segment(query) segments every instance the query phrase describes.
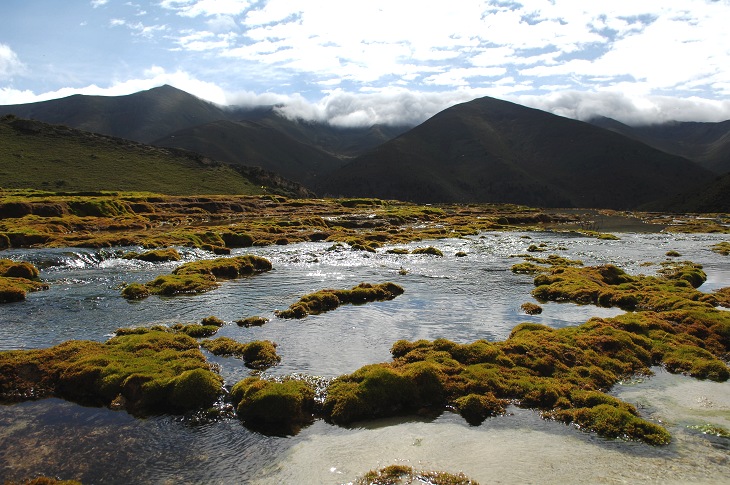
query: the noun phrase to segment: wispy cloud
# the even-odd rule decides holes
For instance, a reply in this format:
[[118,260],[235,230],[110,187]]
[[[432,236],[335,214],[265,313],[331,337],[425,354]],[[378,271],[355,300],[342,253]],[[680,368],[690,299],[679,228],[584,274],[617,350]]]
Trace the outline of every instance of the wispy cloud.
[[7,45],[0,43],[0,80],[4,80],[9,79],[18,74],[23,74],[26,70],[26,66],[20,60],[16,53]]

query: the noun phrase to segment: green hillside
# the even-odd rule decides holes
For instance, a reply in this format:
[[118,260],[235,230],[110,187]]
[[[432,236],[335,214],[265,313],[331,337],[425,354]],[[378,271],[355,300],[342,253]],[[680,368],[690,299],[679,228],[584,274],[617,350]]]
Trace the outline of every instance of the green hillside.
[[7,116],[0,119],[0,188],[23,188],[80,191],[112,190],[119,191],[145,191],[175,195],[196,194],[258,194],[264,192],[260,184],[256,184],[230,166],[187,152],[149,146],[112,137],[84,132],[59,126]]

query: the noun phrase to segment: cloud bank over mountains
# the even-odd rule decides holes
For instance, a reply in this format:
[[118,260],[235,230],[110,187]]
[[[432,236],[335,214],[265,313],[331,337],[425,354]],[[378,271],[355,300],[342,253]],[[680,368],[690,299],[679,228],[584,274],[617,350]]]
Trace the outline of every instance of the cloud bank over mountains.
[[[729,0],[659,0],[596,2],[533,0],[461,0],[457,2],[355,0],[166,0],[134,3],[99,0],[60,5],[52,0],[13,2],[0,22],[0,104],[14,104],[50,99],[73,94],[122,95],[167,83],[221,105],[278,104],[287,116],[349,125],[417,123],[453,104],[488,95],[582,120],[602,114],[633,125],[673,120],[716,121],[730,119],[730,31],[726,25],[730,12]],[[23,41],[44,33],[36,44]]]

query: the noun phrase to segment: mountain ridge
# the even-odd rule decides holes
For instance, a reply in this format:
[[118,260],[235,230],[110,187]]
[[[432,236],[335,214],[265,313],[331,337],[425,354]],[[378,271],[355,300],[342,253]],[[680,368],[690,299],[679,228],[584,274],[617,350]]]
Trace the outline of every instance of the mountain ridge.
[[505,101],[484,97],[446,109],[403,135],[358,158],[333,174],[317,189],[334,195],[390,197],[421,202],[509,202],[554,207],[595,207],[627,209],[672,195],[678,187],[691,189],[711,181],[715,175],[687,159],[667,154],[615,133],[585,123]]

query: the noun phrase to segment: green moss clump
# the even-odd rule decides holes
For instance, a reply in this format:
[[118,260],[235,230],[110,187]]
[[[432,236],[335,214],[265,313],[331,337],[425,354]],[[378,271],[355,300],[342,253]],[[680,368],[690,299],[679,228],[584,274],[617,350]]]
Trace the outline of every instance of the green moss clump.
[[391,485],[419,483],[427,483],[433,485],[479,485],[476,481],[472,480],[462,473],[453,474],[441,471],[418,471],[409,466],[403,465],[391,465],[377,470],[371,470],[355,482],[356,485]]
[[729,430],[721,426],[707,423],[709,424],[695,425],[688,426],[688,428],[693,429],[699,431],[703,434],[707,435],[711,435],[722,438],[730,438],[730,430]]
[[47,284],[38,281],[39,273],[38,269],[30,263],[26,262],[18,262],[7,259],[0,259],[0,303],[8,303],[17,302],[25,300],[28,292],[43,290],[50,288]]
[[334,289],[326,289],[305,295],[287,309],[274,312],[278,318],[299,319],[312,314],[318,314],[332,310],[344,304],[363,304],[369,302],[390,300],[403,293],[403,288],[396,284],[389,282],[377,284],[362,283],[348,290]]
[[202,274],[209,275],[222,279],[233,279],[244,276],[248,276],[271,270],[272,268],[270,261],[265,258],[253,255],[244,255],[227,258],[219,258],[211,260],[205,260],[192,262],[181,265],[173,271],[173,274],[181,276],[186,275]]
[[237,320],[236,323],[240,326],[246,327],[259,326],[263,325],[269,321],[267,318],[258,316],[248,317],[243,319]]
[[443,256],[443,252],[437,248],[436,248],[432,246],[427,246],[429,247],[420,247],[412,250],[411,254],[424,254],[438,256]]
[[724,242],[717,243],[712,246],[711,245],[711,250],[725,256],[730,255],[730,242],[722,241]]
[[498,399],[490,392],[485,395],[471,394],[455,399],[456,408],[468,423],[472,425],[479,425],[488,417],[505,414],[508,401],[504,399]]
[[137,416],[160,412],[178,413],[211,405],[222,392],[222,379],[210,369],[195,339],[183,334],[150,329],[139,333],[131,333],[117,336],[104,343],[85,341],[68,341],[48,349],[0,352],[0,400],[7,402],[57,396],[83,404],[122,407]]
[[542,312],[542,307],[536,304],[529,302],[525,302],[520,307],[522,311],[529,315],[534,315],[543,313]]
[[594,304],[607,307],[616,306],[626,310],[654,310],[661,311],[674,309],[694,307],[711,309],[717,302],[714,297],[701,293],[695,289],[705,281],[706,276],[699,265],[685,262],[665,264],[658,277],[632,276],[612,265],[580,268],[568,267],[555,267],[537,276],[534,281],[536,287],[532,293],[539,301],[569,301],[581,304]]
[[339,377],[333,381],[329,387],[326,399],[324,403],[324,412],[329,419],[338,424],[349,424],[356,421],[396,415],[414,411],[419,407],[415,382],[384,364],[367,365],[350,375]]
[[182,257],[175,248],[167,248],[165,249],[159,249],[147,251],[143,253],[130,252],[123,255],[123,259],[134,259],[149,262],[164,262],[179,261]]
[[232,279],[244,276],[248,276],[267,271],[272,268],[270,261],[264,258],[253,255],[245,255],[228,258],[219,258],[211,260],[204,260],[184,264],[175,269],[172,274],[160,276],[143,285],[135,283],[126,286],[122,291],[122,296],[129,299],[139,299],[153,294],[165,296],[172,296],[184,294],[196,294],[209,291],[219,286],[218,279]]
[[[470,422],[474,424],[501,410],[507,402],[540,410],[544,417],[575,424],[582,429],[608,437],[643,441],[653,445],[667,444],[671,438],[665,429],[640,417],[635,407],[605,393],[623,377],[638,374],[649,374],[651,366],[664,365],[670,372],[683,372],[699,378],[724,381],[730,378],[730,372],[723,359],[730,349],[730,313],[709,308],[679,305],[679,309],[663,311],[637,311],[607,319],[593,318],[580,326],[555,329],[536,323],[524,323],[514,328],[509,338],[502,342],[477,341],[470,344],[460,344],[443,339],[395,342],[391,350],[393,362],[366,366],[351,374],[339,377],[331,383],[323,408],[324,416],[338,424],[432,409],[455,408]],[[636,281],[616,268],[594,269],[588,271],[592,278],[620,285]],[[694,291],[686,281],[681,287]]]
[[33,264],[23,261],[18,262],[8,259],[0,259],[0,276],[4,277],[21,278],[29,280],[36,280],[39,276],[39,271]]
[[262,431],[274,434],[293,434],[303,425],[312,423],[315,404],[315,392],[307,383],[297,380],[287,380],[280,382],[264,380],[252,376],[239,382],[231,390],[231,397],[236,408],[238,416],[249,426]]
[[175,331],[189,336],[193,338],[205,338],[216,334],[220,327],[217,325],[189,324],[176,324],[171,327]]
[[218,287],[220,285],[213,276],[206,274],[174,275],[162,275],[143,285],[135,283],[126,286],[122,291],[122,296],[129,299],[136,299],[143,298],[150,295],[172,296],[184,294],[197,294],[209,291]]
[[665,256],[670,257],[680,257],[681,255],[680,253],[674,250],[670,250],[665,253]]
[[132,283],[125,286],[122,290],[122,296],[127,299],[132,300],[142,299],[152,295],[149,289],[146,285],[138,283]]
[[551,414],[555,419],[574,423],[583,430],[593,432],[609,438],[624,438],[632,440],[641,440],[654,445],[667,444],[672,440],[667,430],[656,424],[642,419],[629,411],[606,404],[600,404],[593,407],[557,411]]
[[201,320],[201,325],[206,326],[211,326],[222,327],[225,325],[225,321],[217,317],[211,315],[211,316],[206,317]]
[[215,355],[230,356],[234,356],[243,359],[247,367],[263,370],[278,364],[281,359],[276,350],[276,344],[267,340],[263,341],[254,341],[246,343],[241,343],[227,337],[220,337],[214,340],[205,340],[200,345]]
[[406,248],[394,248],[386,250],[386,253],[391,254],[403,255],[411,253],[410,252],[410,250]]

